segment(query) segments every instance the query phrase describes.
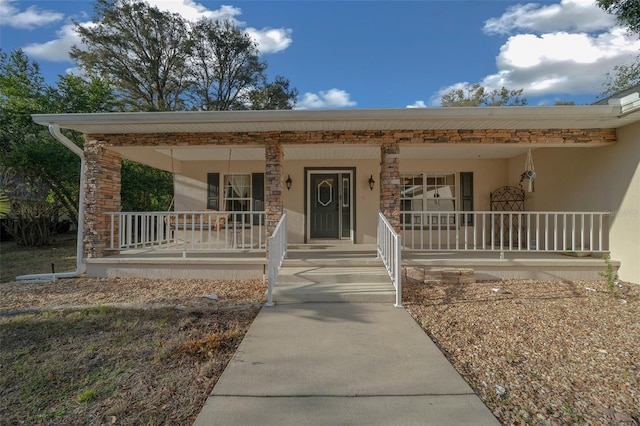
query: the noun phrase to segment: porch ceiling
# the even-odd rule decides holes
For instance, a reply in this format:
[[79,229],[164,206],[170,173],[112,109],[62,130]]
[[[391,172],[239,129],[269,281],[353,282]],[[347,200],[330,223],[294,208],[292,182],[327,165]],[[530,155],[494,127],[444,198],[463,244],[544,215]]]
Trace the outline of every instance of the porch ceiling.
[[[181,163],[196,161],[227,161],[231,153],[231,161],[265,161],[265,149],[261,147],[226,146],[222,147],[191,147],[177,146],[160,148],[150,147],[120,147],[115,149],[125,158],[144,163],[149,163],[151,158],[158,157],[158,161],[153,166],[168,169]],[[525,145],[457,145],[432,144],[428,145],[416,145],[400,146],[400,159],[406,159],[427,158],[432,159],[454,159],[509,158],[526,153],[529,147]],[[336,146],[324,145],[306,145],[304,146],[286,146],[284,156],[286,161],[317,160],[380,160],[380,154],[379,146],[345,145]],[[172,166],[172,157],[175,162]]]
[[304,131],[333,131],[348,130],[355,131],[400,130],[513,129],[575,129],[618,128],[640,120],[640,110],[636,109],[623,113],[621,106],[609,105],[589,105],[583,106],[434,108],[411,109],[323,110],[233,111],[208,111],[86,114],[37,114],[32,116],[36,123],[46,125],[56,123],[62,128],[72,129],[87,134],[168,133],[192,132],[199,133],[233,132]]

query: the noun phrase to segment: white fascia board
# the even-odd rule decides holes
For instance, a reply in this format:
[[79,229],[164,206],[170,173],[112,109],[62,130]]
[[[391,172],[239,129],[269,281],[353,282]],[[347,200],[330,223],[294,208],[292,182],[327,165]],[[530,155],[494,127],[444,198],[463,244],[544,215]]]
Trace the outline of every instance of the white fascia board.
[[197,111],[67,114],[35,114],[31,116],[37,124],[48,125],[54,123],[63,128],[74,129],[87,125],[95,126],[121,124],[135,125],[140,124],[185,124],[203,123],[212,124],[235,123],[246,123],[248,132],[253,124],[286,123],[348,122],[354,124],[376,121],[411,122],[418,120],[426,122],[435,122],[439,120],[481,121],[485,119],[494,123],[493,128],[499,128],[495,123],[517,120],[534,123],[550,119],[567,121],[567,127],[571,127],[572,120],[584,121],[591,118],[599,120],[614,120],[622,114],[620,105],[591,105],[587,106],[501,107],[467,107],[380,109],[315,110],[237,111]]

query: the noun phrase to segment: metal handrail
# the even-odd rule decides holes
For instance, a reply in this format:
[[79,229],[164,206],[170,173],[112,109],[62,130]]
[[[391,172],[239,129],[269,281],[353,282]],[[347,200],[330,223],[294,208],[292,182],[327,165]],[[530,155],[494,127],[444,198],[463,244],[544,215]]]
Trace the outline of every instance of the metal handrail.
[[266,306],[274,306],[273,297],[273,290],[282,264],[287,254],[287,213],[285,212],[278,223],[273,233],[268,239],[268,285]]
[[396,293],[395,307],[402,307],[402,291],[401,270],[402,266],[401,249],[402,251],[401,237],[392,227],[382,212],[378,212],[377,242],[377,247],[378,255],[382,260],[394,286]]

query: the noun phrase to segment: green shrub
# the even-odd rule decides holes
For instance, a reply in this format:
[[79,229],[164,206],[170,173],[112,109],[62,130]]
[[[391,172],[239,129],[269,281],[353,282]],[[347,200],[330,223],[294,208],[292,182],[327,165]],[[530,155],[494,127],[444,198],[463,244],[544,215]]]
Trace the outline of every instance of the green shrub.
[[617,286],[618,282],[618,277],[617,272],[614,271],[613,266],[611,262],[610,254],[608,253],[602,256],[605,263],[605,271],[600,273],[607,285],[607,288],[610,294],[615,297],[620,297]]
[[4,222],[4,226],[8,234],[12,236],[17,244],[29,247],[33,247],[51,244],[56,231],[60,210],[58,206],[43,200],[17,200],[12,203],[10,212]]

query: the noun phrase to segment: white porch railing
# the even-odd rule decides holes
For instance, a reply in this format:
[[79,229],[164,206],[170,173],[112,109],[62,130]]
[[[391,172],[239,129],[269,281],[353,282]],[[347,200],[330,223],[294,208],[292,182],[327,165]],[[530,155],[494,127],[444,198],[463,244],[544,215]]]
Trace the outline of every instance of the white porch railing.
[[378,212],[377,240],[377,248],[379,257],[381,258],[389,274],[395,288],[396,294],[396,301],[394,306],[398,307],[402,307],[401,254],[401,238],[389,223],[382,212]]
[[609,251],[608,233],[609,229],[608,212],[516,212],[484,211],[466,212],[444,211],[439,212],[413,211],[402,211],[401,216],[404,249],[428,251],[443,250],[451,251],[542,252],[605,252]]
[[243,250],[262,251],[266,249],[265,240],[265,212],[197,211],[181,211],[179,212],[116,212],[108,213],[110,222],[110,234],[109,249],[122,251],[143,249],[154,250],[181,251],[185,256],[188,251],[209,250]]
[[283,261],[287,254],[287,214],[285,212],[275,229],[272,235],[268,240],[268,285],[266,306],[274,306],[272,295],[275,284]]

